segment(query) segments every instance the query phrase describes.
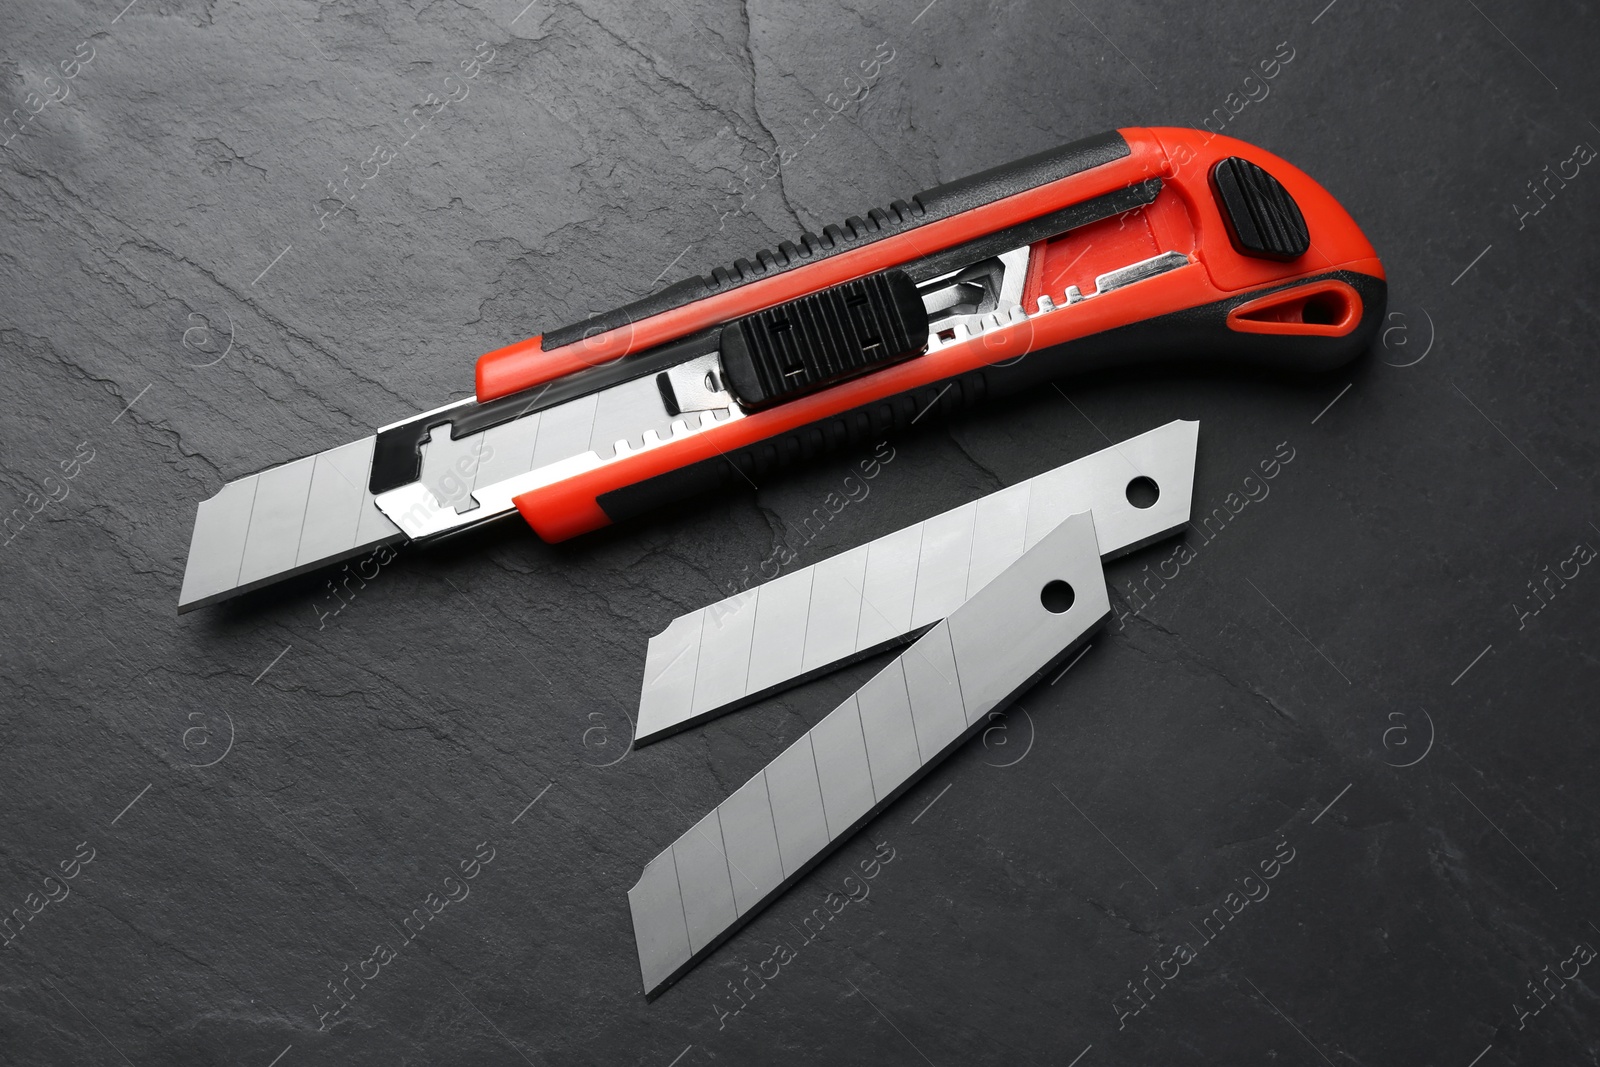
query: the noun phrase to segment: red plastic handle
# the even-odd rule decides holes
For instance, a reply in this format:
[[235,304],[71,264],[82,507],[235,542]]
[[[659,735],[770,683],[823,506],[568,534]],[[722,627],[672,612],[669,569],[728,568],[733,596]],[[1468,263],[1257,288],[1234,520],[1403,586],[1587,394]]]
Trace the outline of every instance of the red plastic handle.
[[[1119,131],[1128,148],[1126,155],[816,260],[746,282],[547,352],[537,337],[482,356],[476,369],[479,400],[488,400],[685,336],[821,289],[908,262],[1154,177],[1164,182],[1156,200],[1132,213],[1091,224],[1034,245],[1024,300],[1029,309],[1045,294],[1059,302],[1069,284],[1092,293],[1097,275],[1162,252],[1183,252],[1192,264],[1048,314],[1042,314],[610,463],[516,498],[519,511],[543,538],[555,542],[610,523],[599,499],[618,490],[912,393],[929,385],[1013,361],[1038,349],[1063,346],[1060,372],[1145,355],[1169,355],[1187,345],[1269,364],[1315,369],[1344,362],[1364,347],[1381,319],[1385,274],[1376,252],[1346,210],[1311,178],[1282,159],[1241,141],[1190,129],[1136,128]],[[1219,162],[1244,159],[1274,177],[1302,213],[1310,247],[1288,261],[1243,251],[1212,176]]]

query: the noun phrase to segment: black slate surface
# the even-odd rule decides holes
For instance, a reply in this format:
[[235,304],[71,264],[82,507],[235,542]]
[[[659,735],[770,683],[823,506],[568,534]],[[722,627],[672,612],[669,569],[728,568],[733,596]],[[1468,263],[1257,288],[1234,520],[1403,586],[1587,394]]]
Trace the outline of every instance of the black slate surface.
[[[1552,1064],[1600,1059],[1598,972],[1596,656],[1600,511],[1595,505],[1597,174],[1529,188],[1600,140],[1593,60],[1597,13],[1590,3],[981,4],[563,3],[12,0],[0,12],[5,147],[0,152],[0,510],[8,511],[0,631],[0,907],[14,917],[0,959],[0,1059],[7,1063],[934,1064]],[[901,438],[871,490],[813,537],[799,524],[862,458],[842,455],[745,495],[553,548],[514,525],[397,559],[340,610],[314,578],[180,618],[173,612],[195,503],[228,480],[465,394],[477,354],[875,204],[1079,136],[1137,123],[1197,125],[1220,107],[1224,128],[1300,164],[1345,202],[1386,258],[1393,310],[1382,347],[1350,369],[1311,383],[1236,374],[1126,374],[1076,381]],[[1202,420],[1196,510],[1209,513],[1276,455],[1279,474],[1214,536],[1187,535],[1193,558],[1151,598],[1128,593],[1175,550],[1161,545],[1114,565],[1118,617],[1062,682],[1038,690],[655,1003],[641,998],[625,894],[646,860],[868,676],[864,665],[623,759],[647,638],[675,614],[723,594],[782,544],[808,562],[1177,417]],[[894,54],[864,102],[823,123],[828,98],[882,41]],[[372,167],[376,146],[398,151],[345,208],[327,184]],[[365,969],[379,944],[395,956],[345,1003],[329,985]],[[457,97],[407,144],[406,116],[432,94]],[[837,915],[809,942],[796,928],[833,893]],[[403,919],[465,889],[407,943]],[[1245,82],[1254,64],[1288,51],[1275,79]]]

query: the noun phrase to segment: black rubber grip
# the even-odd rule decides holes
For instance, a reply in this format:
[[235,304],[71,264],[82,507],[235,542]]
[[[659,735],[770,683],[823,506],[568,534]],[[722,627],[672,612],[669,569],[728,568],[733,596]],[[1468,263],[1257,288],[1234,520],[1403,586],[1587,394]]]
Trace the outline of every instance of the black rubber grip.
[[[764,477],[820,454],[868,444],[896,431],[959,411],[989,398],[1038,388],[1069,374],[1156,362],[1246,364],[1292,374],[1327,371],[1347,363],[1370,347],[1384,319],[1388,288],[1383,280],[1357,272],[1334,271],[1267,290],[1254,290],[1212,303],[1135,322],[885,398],[744,447],[601,495],[597,503],[615,523],[709,492],[760,483]],[[1325,280],[1340,280],[1350,285],[1362,299],[1362,316],[1356,327],[1343,337],[1266,335],[1235,332],[1226,323],[1232,309],[1269,293]]]
[[931,409],[944,415],[980,403],[988,393],[985,373],[981,371],[953,379],[922,386],[766,439],[708,460],[698,462],[601,495],[597,502],[612,522],[621,522],[713,491],[759,483],[767,476],[824,454],[866,445],[912,425]]
[[729,267],[717,267],[708,276],[687,278],[631,303],[573,324],[542,332],[542,348],[547,351],[625,326],[631,323],[884,238],[1128,156],[1131,148],[1119,132],[1093,136],[924,191],[907,200],[895,200],[887,209],[873,208],[863,216],[851,216],[841,225],[827,225],[820,236],[807,230],[797,242],[783,241],[774,249],[762,249],[752,260],[738,259]]
[[[989,368],[997,391],[1012,392],[1077,372],[1157,363],[1247,366],[1290,375],[1323,373],[1349,363],[1371,346],[1383,321],[1387,302],[1387,283],[1381,279],[1353,271],[1330,271],[1265,289],[1252,290],[1200,306],[1147,318],[1030,354],[1006,367]],[[1307,286],[1329,279],[1348,283],[1360,297],[1362,308],[1359,323],[1344,336],[1296,335],[1239,332],[1228,326],[1228,315],[1236,308],[1270,294]]]

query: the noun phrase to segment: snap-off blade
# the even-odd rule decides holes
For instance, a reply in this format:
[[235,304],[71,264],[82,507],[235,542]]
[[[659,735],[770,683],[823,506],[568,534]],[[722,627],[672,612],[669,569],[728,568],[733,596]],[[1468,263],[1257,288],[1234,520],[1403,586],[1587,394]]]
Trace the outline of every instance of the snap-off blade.
[[[1071,513],[1092,512],[1104,558],[1113,558],[1164,537],[1190,521],[1199,423],[1180,419],[1010,487],[674,619],[648,646],[635,743],[647,744],[907,640],[953,611]],[[1141,508],[1129,501],[1129,484],[1140,477],[1153,481],[1159,495],[1152,506]]]
[[644,992],[651,997],[675,980],[912,785],[944,757],[1076,648],[1110,613],[1093,518],[1079,513],[1059,522],[1040,539],[709,814],[648,863],[629,896]]

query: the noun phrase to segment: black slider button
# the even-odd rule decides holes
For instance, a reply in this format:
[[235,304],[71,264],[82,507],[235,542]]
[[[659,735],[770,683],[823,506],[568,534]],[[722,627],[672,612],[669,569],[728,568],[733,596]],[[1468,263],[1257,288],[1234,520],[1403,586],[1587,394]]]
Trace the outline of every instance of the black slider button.
[[919,355],[928,343],[929,317],[913,280],[902,270],[891,269],[814,293],[740,319],[722,328],[720,343],[725,378],[734,396],[747,408],[762,408],[825,388],[840,381]]

